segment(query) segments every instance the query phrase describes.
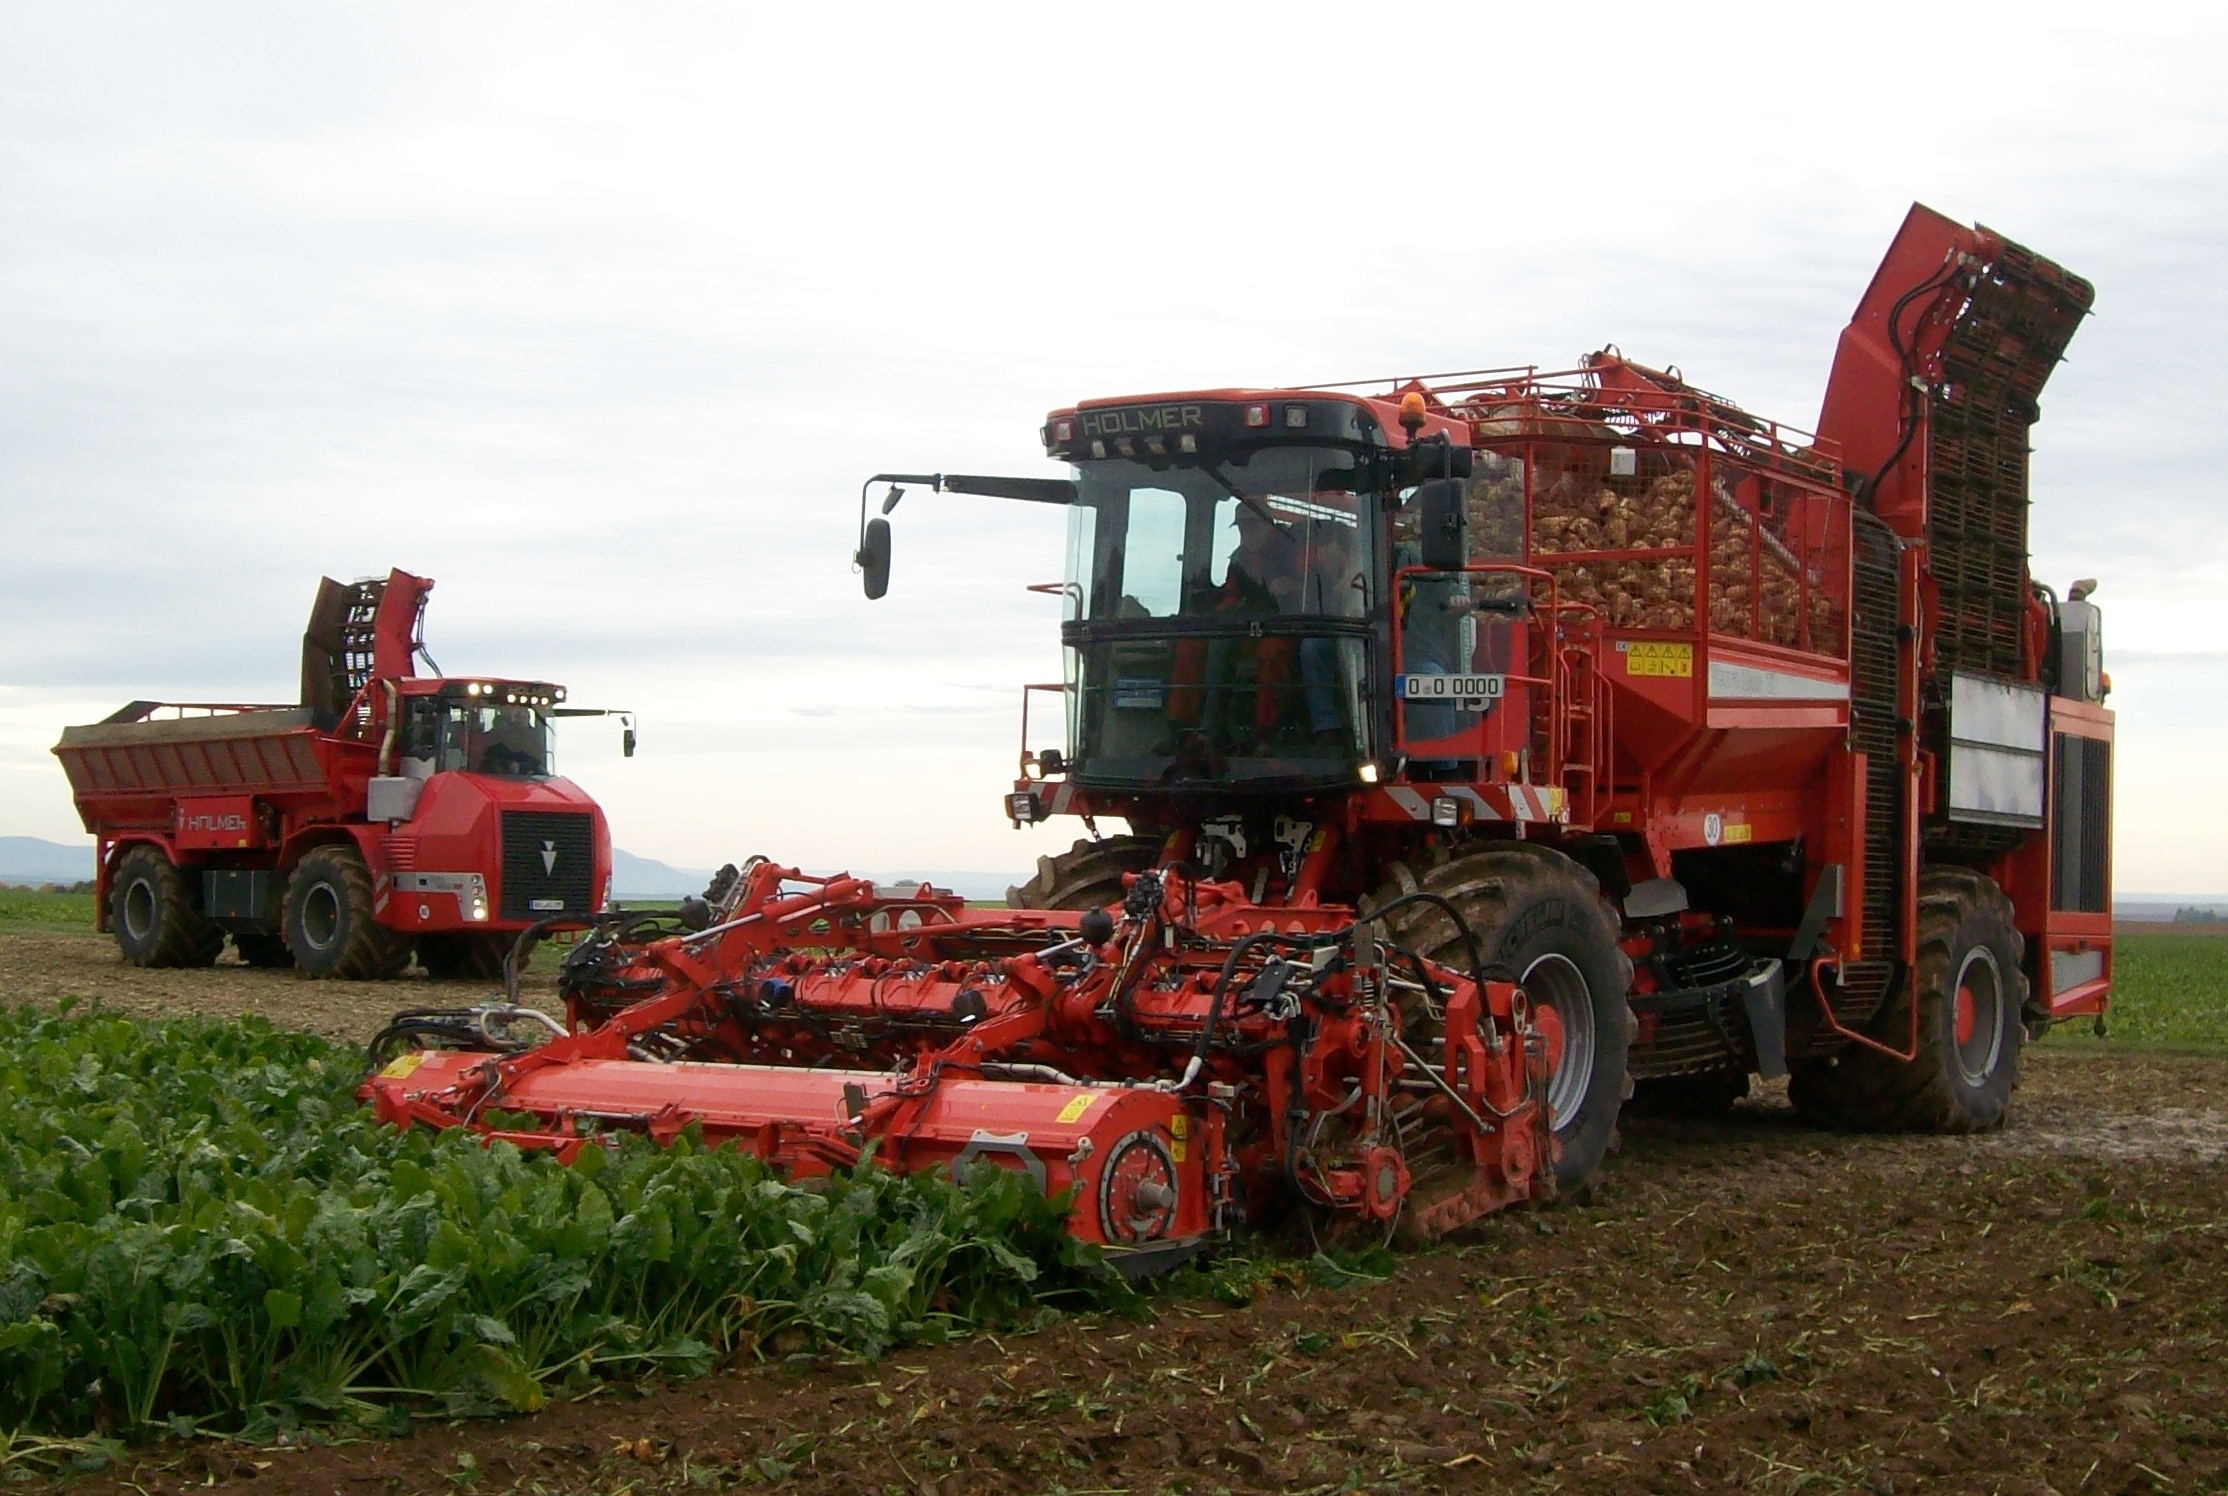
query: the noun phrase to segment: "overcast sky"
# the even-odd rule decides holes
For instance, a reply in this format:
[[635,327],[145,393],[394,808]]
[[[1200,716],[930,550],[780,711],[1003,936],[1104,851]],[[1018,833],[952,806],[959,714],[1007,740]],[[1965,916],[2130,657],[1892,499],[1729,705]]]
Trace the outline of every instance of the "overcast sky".
[[1020,682],[1058,678],[1055,603],[1022,590],[1059,570],[1058,513],[981,499],[915,496],[900,512],[892,596],[869,606],[848,567],[860,479],[884,467],[1049,474],[1035,435],[1045,409],[1091,395],[1574,360],[1609,342],[1785,422],[1814,423],[1835,337],[1911,200],[1993,227],[2095,281],[2097,306],[2045,394],[2033,462],[2035,571],[2052,583],[2097,575],[2120,722],[2118,880],[2122,890],[2228,891],[2227,648],[2228,467],[2228,37],[2214,7],[1771,7],[849,6],[0,5],[0,835],[80,836],[50,744],[130,698],[289,700],[314,581],[405,568],[438,578],[427,635],[446,668],[566,680],[577,702],[639,709],[641,755],[622,762],[612,727],[568,724],[561,763],[607,805],[621,846],[686,866],[762,851],[813,867],[1022,870],[1080,830],[1009,831],[997,805],[1014,771]]

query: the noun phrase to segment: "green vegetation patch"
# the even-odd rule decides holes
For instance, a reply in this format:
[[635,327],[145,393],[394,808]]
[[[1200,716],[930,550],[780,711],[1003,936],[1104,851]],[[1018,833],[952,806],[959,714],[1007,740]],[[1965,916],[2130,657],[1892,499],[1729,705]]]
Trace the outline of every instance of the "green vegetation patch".
[[345,1420],[401,1428],[414,1416],[534,1409],[556,1389],[607,1378],[703,1372],[725,1356],[841,1347],[867,1354],[1122,1292],[1063,1228],[1064,1203],[1042,1199],[1020,1175],[985,1165],[957,1185],[938,1175],[895,1176],[875,1170],[792,1186],[751,1158],[686,1142],[662,1150],[628,1136],[569,1165],[456,1133],[395,1132],[354,1102],[361,1066],[355,1050],[264,1024],[25,1009],[0,1013],[0,1428],[47,1434],[237,1431],[261,1436],[306,1422]]
[[14,925],[91,930],[94,924],[94,897],[90,891],[53,891],[0,886],[0,926]]
[[2116,934],[2113,957],[2114,981],[2107,1021],[2108,1039],[2094,1040],[2087,1020],[2076,1020],[2052,1030],[2050,1043],[2070,1047],[2110,1046],[2228,1053],[2228,939],[2217,934],[2121,933]]

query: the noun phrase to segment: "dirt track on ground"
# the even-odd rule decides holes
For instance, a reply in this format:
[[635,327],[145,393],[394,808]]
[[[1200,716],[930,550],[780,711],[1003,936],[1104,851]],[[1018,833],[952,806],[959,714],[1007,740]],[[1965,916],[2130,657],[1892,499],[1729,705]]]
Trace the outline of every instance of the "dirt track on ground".
[[[858,1365],[805,1357],[748,1363],[681,1386],[617,1389],[512,1422],[423,1427],[417,1437],[281,1450],[206,1443],[152,1449],[132,1467],[73,1489],[317,1493],[695,1491],[761,1486],[914,1496],[983,1492],[1458,1491],[1930,1490],[2079,1493],[2217,1489],[2228,1483],[2228,1171],[2228,1063],[2213,1059],[2031,1053],[2012,1127],[1980,1140],[1846,1137],[1810,1129],[1770,1092],[1720,1126],[1633,1120],[1592,1201],[1494,1219],[1467,1242],[1403,1259],[1389,1281],[1329,1288],[1292,1266],[1262,1274],[1251,1303],[1157,1300],[1137,1319],[1074,1319]],[[460,984],[353,988],[255,972],[128,973],[54,937],[0,937],[0,998],[81,994],[142,1012],[185,1004],[361,1036],[397,1005],[471,997]]]
[[[66,996],[146,1017],[188,1012],[227,1016],[259,1015],[278,1025],[354,1042],[366,1041],[399,1009],[411,1007],[461,1007],[499,993],[500,982],[435,982],[418,975],[394,981],[370,983],[308,980],[293,971],[243,967],[229,948],[214,967],[196,970],[143,970],[123,964],[110,938],[72,931],[0,930],[0,1002],[54,1002]],[[556,1012],[554,976],[546,970],[529,974],[522,984],[521,998]]]

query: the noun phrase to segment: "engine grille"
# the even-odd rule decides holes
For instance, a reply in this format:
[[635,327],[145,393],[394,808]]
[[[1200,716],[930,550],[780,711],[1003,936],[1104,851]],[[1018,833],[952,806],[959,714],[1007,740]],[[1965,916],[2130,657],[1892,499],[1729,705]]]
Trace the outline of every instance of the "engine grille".
[[506,921],[532,921],[560,914],[586,918],[594,908],[594,845],[592,817],[585,813],[510,811],[501,815],[502,864],[499,897],[499,917]]
[[2111,744],[2107,741],[2060,734],[2055,738],[2055,823],[2052,848],[2052,909],[2071,912],[2100,913],[2109,912],[2108,880]]

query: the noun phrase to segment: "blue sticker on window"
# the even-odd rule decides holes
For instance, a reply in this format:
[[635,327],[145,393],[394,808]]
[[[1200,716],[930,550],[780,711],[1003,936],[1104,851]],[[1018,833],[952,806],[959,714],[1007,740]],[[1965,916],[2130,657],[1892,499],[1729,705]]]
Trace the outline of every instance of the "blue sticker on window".
[[1160,679],[1149,678],[1116,678],[1113,687],[1113,704],[1116,709],[1131,710],[1161,710],[1165,704],[1165,685]]

